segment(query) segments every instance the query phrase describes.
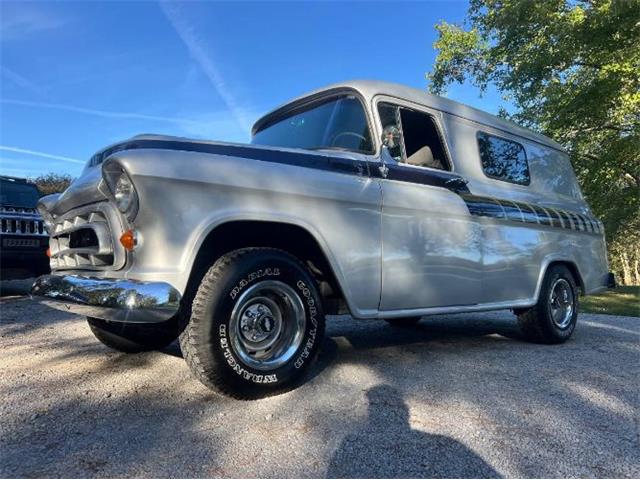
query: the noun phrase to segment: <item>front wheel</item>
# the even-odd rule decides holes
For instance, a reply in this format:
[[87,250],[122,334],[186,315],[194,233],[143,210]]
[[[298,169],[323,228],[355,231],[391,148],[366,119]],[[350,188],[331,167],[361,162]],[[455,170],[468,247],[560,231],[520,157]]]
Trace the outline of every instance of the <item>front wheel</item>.
[[575,328],[578,315],[578,298],[579,292],[574,278],[571,272],[564,265],[553,265],[546,273],[539,295],[538,303],[531,308],[518,312],[518,322],[523,336],[530,341],[551,344],[562,343],[569,339]]
[[193,302],[191,317],[180,338],[182,352],[192,372],[202,383],[221,393],[238,398],[257,398],[290,388],[299,380],[318,354],[325,323],[321,300],[313,278],[301,262],[286,252],[267,248],[248,248],[231,252],[219,258],[203,277]]

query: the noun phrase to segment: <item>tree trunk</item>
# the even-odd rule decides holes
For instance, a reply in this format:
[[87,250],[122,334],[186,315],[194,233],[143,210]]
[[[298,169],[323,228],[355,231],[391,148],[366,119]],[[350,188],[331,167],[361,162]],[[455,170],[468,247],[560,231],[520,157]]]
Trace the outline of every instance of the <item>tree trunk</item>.
[[623,272],[622,285],[631,285],[632,283],[631,271],[628,259],[628,255],[624,251],[620,253],[620,262]]

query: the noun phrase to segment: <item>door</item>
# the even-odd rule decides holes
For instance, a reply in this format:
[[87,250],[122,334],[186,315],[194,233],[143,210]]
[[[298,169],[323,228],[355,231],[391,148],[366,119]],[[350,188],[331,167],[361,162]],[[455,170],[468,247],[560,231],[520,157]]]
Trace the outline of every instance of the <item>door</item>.
[[390,103],[377,103],[383,134],[388,145],[386,163],[388,170],[381,180],[383,198],[382,215],[382,287],[380,310],[387,311],[476,304],[480,300],[482,265],[480,226],[471,216],[465,203],[457,192],[466,188],[460,177],[454,173],[435,117],[427,112]]

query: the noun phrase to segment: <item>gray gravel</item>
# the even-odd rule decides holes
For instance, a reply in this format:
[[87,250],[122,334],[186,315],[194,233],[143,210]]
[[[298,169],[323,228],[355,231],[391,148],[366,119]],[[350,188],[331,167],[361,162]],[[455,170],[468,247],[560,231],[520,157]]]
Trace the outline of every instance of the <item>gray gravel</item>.
[[378,477],[640,477],[639,418],[640,318],[582,315],[573,339],[561,347],[527,344],[517,340],[514,317],[508,312],[430,317],[414,328],[397,330],[380,321],[359,322],[346,318],[331,318],[321,359],[305,386],[286,394],[254,402],[236,401],[216,396],[192,378],[175,345],[162,352],[127,355],[108,350],[94,339],[84,320],[27,299],[1,299],[0,347],[0,477],[196,477],[316,477],[333,476]]

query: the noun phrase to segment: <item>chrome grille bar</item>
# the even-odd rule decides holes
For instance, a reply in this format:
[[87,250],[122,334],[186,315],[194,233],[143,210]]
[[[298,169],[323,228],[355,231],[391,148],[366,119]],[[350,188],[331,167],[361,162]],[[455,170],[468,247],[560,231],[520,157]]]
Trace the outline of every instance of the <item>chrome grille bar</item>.
[[117,269],[123,267],[125,260],[125,253],[120,244],[113,240],[121,234],[122,229],[118,215],[108,202],[102,202],[72,210],[54,219],[51,226],[50,253],[51,253],[50,264],[52,270],[78,269],[91,270]]

